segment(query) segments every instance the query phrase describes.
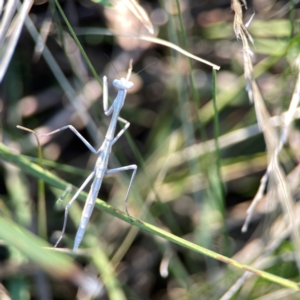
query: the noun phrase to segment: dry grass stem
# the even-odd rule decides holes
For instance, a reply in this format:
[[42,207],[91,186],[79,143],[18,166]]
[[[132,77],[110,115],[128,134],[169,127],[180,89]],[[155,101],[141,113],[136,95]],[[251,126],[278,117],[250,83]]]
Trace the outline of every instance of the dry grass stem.
[[33,3],[33,0],[25,0],[19,9],[18,13],[12,21],[12,16],[15,11],[15,7],[18,2],[12,0],[7,2],[7,6],[8,12],[6,15],[4,12],[4,17],[1,22],[1,29],[5,30],[0,34],[0,49],[3,48],[5,49],[0,57],[0,81],[1,83],[8,67],[10,61],[15,49],[17,43],[25,20]]
[[[268,244],[265,246],[261,239],[260,246],[262,247],[258,248],[258,243],[255,244],[255,252],[253,252],[257,257],[252,264],[255,267],[261,269],[265,269],[264,262],[265,258],[272,254],[282,243],[286,239],[291,235],[293,231],[293,225],[286,226],[286,221],[284,217],[279,217],[272,225],[270,231],[271,235]],[[229,299],[243,286],[248,278],[252,277],[253,274],[250,272],[245,272],[230,288],[220,299],[224,300]],[[289,183],[295,179],[295,175],[299,175],[300,165],[298,165],[288,176]],[[294,206],[296,215],[300,213],[300,205],[298,204]],[[295,225],[299,228],[300,222],[300,218]],[[299,178],[296,183],[299,184]],[[246,249],[242,250],[248,253]],[[293,188],[296,188],[295,184]],[[248,260],[247,263],[251,263]]]
[[147,13],[143,7],[135,0],[122,0],[131,11],[140,21],[147,29],[148,30],[150,34],[154,34],[154,28],[152,23]]
[[[251,60],[252,52],[249,46],[248,39],[253,44],[253,40],[243,23],[242,7],[238,0],[232,0],[232,8],[235,12],[234,25],[234,30],[237,37],[242,40],[243,48],[244,68],[244,72],[246,83],[246,88],[250,100],[254,105],[258,124],[263,133],[267,149],[269,164],[266,172],[261,181],[261,184],[255,197],[253,204],[247,212],[248,216],[244,225],[241,231],[247,231],[247,227],[249,223],[253,209],[256,204],[262,197],[266,184],[269,178],[268,192],[273,191],[272,195],[277,197],[280,203],[287,222],[293,226],[292,234],[295,245],[296,261],[300,270],[300,239],[295,220],[297,219],[293,209],[294,203],[283,171],[280,165],[278,155],[283,145],[284,137],[279,142],[279,138],[276,132],[270,123],[270,116],[267,110],[258,86],[254,78],[252,61]],[[298,104],[299,92],[299,83],[297,82],[296,88],[290,107],[291,112],[287,114],[287,124],[290,124]]]

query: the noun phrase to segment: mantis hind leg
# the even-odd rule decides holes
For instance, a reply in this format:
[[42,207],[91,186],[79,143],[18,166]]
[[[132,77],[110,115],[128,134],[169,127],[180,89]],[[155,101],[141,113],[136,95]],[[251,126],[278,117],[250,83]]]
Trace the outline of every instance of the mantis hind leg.
[[133,170],[131,178],[126,195],[125,200],[125,210],[128,216],[130,217],[128,210],[127,202],[129,193],[134,179],[136,174],[137,168],[137,166],[135,165],[130,165],[126,166],[113,169],[107,170],[106,173],[107,175],[129,170]]

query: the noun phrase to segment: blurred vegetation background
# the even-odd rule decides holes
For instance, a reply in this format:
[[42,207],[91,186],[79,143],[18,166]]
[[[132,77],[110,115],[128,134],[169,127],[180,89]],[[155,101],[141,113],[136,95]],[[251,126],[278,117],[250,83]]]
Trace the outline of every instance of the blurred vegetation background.
[[[158,229],[243,263],[294,282],[299,281],[299,257],[298,247],[299,149],[300,136],[298,128],[300,83],[299,78],[299,1],[254,0],[245,2],[229,1],[103,1],[99,0],[29,1],[0,1],[0,75],[1,157],[0,174],[0,253],[1,299],[256,299],[299,299],[300,293],[286,284],[279,284],[219,261],[224,259],[204,255],[159,237]],[[124,211],[124,200],[131,174],[120,173],[105,177],[98,197],[117,209],[99,202],[94,211],[78,253],[71,253],[84,202],[77,200],[70,210],[66,233],[57,251],[46,248],[56,243],[62,229],[65,206],[93,168],[97,159],[71,131],[64,131],[53,136],[40,138],[44,174],[39,164],[38,146],[34,134],[15,128],[21,125],[41,133],[46,133],[68,124],[73,125],[95,148],[100,147],[110,121],[103,113],[101,81],[105,74],[108,78],[110,100],[117,95],[111,81],[126,75],[130,59],[133,59],[133,90],[128,92],[121,116],[131,124],[127,132],[113,147],[108,168],[137,164],[138,170],[128,201],[132,221],[119,210]],[[250,205],[258,190],[260,200],[249,216],[248,231],[241,232]],[[72,28],[99,78],[99,83],[68,26]],[[188,57],[164,40],[216,66]],[[134,217],[153,225],[152,234],[138,229],[145,225]],[[244,25],[253,17],[249,27],[237,27],[240,16]],[[260,184],[262,178],[266,178],[267,186]],[[261,91],[263,103],[257,102]],[[270,177],[263,177],[267,169]],[[239,15],[239,6],[244,14]],[[59,10],[60,6],[67,22]]]

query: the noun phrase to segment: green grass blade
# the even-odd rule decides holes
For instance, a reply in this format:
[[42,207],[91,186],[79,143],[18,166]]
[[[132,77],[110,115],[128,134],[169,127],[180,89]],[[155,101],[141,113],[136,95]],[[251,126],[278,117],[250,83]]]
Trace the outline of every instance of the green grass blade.
[[80,268],[75,264],[73,263],[71,258],[65,254],[46,248],[51,246],[40,238],[34,235],[30,232],[19,226],[14,222],[3,217],[0,217],[0,238],[7,243],[7,244],[16,248],[31,261],[33,262],[50,275],[58,279],[71,281],[77,285],[82,286],[87,283],[88,276],[84,275]]
[[[150,224],[142,221],[134,217],[130,217],[125,213],[97,198],[96,207],[124,221],[152,234],[159,236],[167,240],[177,244],[185,248],[234,266],[244,271],[248,271],[283,286],[300,291],[300,288],[298,284],[294,282],[255,268],[240,263],[234,260],[188,241]],[[68,183],[60,179],[52,173],[44,170],[39,166],[29,161],[21,155],[13,154],[4,144],[0,144],[0,157],[5,160],[13,163],[21,168],[28,173],[38,178],[42,178],[47,183],[64,190]],[[10,242],[14,241],[18,244],[18,240],[11,233],[7,224],[0,224],[0,237]],[[34,246],[31,241],[27,246],[27,243],[21,244],[24,249],[30,258],[35,255],[29,253],[31,252]],[[42,266],[47,266],[48,260],[44,262],[43,256],[37,255],[36,260],[41,261]],[[81,200],[85,200],[87,196],[87,193],[83,192],[77,197]],[[61,258],[57,258],[57,262],[59,262]],[[38,239],[34,237],[31,240]],[[6,225],[5,230],[2,228]],[[40,243],[46,246],[46,244]],[[63,272],[63,267],[61,272]]]

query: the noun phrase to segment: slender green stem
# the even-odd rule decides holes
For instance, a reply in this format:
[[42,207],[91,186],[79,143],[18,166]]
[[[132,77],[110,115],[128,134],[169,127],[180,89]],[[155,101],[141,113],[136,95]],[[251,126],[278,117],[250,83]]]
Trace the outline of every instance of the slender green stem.
[[216,76],[216,70],[212,68],[212,88],[213,100],[212,98],[213,103],[214,115],[213,114],[214,126],[214,138],[216,153],[215,151],[216,157],[217,181],[218,188],[217,189],[217,197],[219,205],[219,208],[221,211],[225,222],[224,196],[223,198],[223,194],[222,180],[221,171],[221,157],[219,144],[218,139],[219,141],[219,115],[217,103],[217,97]]
[[226,251],[224,252],[228,255],[231,253],[230,248],[230,242],[228,234],[228,230],[226,224],[225,206],[224,191],[222,182],[221,167],[221,154],[219,144],[219,114],[217,104],[217,97],[216,74],[216,70],[212,68],[212,91],[213,97],[214,119],[214,138],[215,146],[216,152],[215,150],[216,166],[216,178],[215,182],[216,188],[213,187],[213,190],[217,192],[214,193],[218,203],[218,208],[221,213],[223,218],[224,230],[224,242]]
[[214,135],[216,154],[216,159],[218,174],[220,182],[222,182],[220,173],[221,167],[220,150],[218,141],[219,135],[219,122],[218,111],[217,102],[216,77],[216,70],[214,69],[212,69],[212,88],[213,98],[214,118]]
[[[198,91],[195,85],[195,80],[192,71],[192,63],[190,58],[186,58],[188,59],[189,69],[189,74],[192,91],[193,99],[196,105],[196,107],[200,107],[201,105]],[[177,9],[178,13],[179,21],[180,25],[181,33],[183,40],[185,50],[188,51],[188,45],[186,33],[183,22],[179,0],[176,0]],[[207,140],[207,137],[205,129],[203,124],[200,118],[198,118],[198,122],[203,141]],[[215,68],[212,69],[215,70]]]
[[64,20],[73,38],[85,60],[93,75],[100,85],[102,88],[102,83],[97,73],[88,57],[83,48],[72,27],[62,9],[58,1],[59,0],[54,0],[58,9]]
[[290,7],[289,16],[291,27],[290,38],[293,38],[294,34],[295,24],[294,25],[295,21],[295,1],[293,0],[288,1],[290,2]]
[[[45,193],[45,189],[44,180],[40,178],[38,180],[38,199],[37,210],[38,232],[39,236],[46,240],[47,240],[47,221],[46,206]],[[41,145],[39,139],[38,134],[34,131],[25,127],[21,126],[18,125],[17,128],[27,131],[35,135],[38,147],[38,164],[43,170],[43,161]]]

